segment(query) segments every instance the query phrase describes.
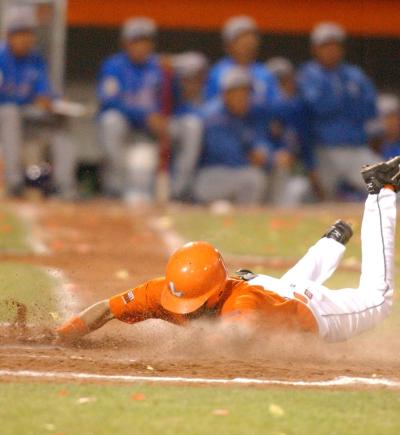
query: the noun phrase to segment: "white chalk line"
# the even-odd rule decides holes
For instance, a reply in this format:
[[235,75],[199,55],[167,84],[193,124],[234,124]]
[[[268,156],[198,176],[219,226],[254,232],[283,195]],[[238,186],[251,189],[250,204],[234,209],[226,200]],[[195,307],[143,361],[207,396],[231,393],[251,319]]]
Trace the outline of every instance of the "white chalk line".
[[39,213],[38,208],[31,204],[25,203],[23,204],[13,205],[10,210],[14,210],[25,225],[26,228],[28,229],[27,242],[35,254],[42,255],[50,254],[50,250],[47,245],[43,242],[42,237],[42,232],[39,228],[38,223],[38,217]]
[[400,381],[382,378],[349,377],[341,376],[330,380],[316,381],[297,381],[266,379],[239,378],[225,379],[219,379],[184,377],[152,376],[120,375],[110,375],[89,373],[71,372],[38,371],[24,370],[12,370],[4,369],[0,371],[0,377],[25,378],[60,380],[76,380],[99,381],[107,381],[129,383],[146,382],[144,383],[203,384],[232,385],[253,385],[276,386],[307,387],[330,387],[353,386],[373,386],[395,388],[400,388]]

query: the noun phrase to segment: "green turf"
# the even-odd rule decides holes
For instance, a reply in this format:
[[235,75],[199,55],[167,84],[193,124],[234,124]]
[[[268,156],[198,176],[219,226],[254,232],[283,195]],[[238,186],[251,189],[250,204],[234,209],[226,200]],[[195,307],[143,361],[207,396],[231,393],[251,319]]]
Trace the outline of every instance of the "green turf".
[[[2,434],[40,434],[53,433],[69,435],[150,434],[176,435],[183,434],[219,434],[239,435],[292,434],[299,435],[320,434],[353,434],[374,435],[378,434],[393,435],[400,433],[400,394],[388,391],[342,392],[337,391],[273,390],[250,388],[228,388],[133,385],[129,386],[59,384],[18,384],[0,384],[0,417]],[[284,415],[276,415],[270,412],[271,405],[280,407]],[[212,414],[217,409],[227,410],[228,415],[220,416]],[[83,404],[76,403],[83,397],[96,400]],[[132,396],[139,393],[144,395],[144,400],[133,400]]]
[[0,209],[0,253],[28,253],[32,251],[28,237],[29,231],[27,227],[17,216],[5,209]]
[[0,322],[9,322],[14,320],[16,313],[16,308],[12,301],[17,301],[26,305],[28,312],[27,320],[36,324],[51,324],[58,312],[58,302],[57,297],[54,291],[55,286],[60,285],[57,279],[50,275],[44,270],[34,266],[26,264],[7,263],[0,264]]
[[[273,211],[266,210],[254,212],[235,212],[231,215],[219,216],[204,210],[194,209],[172,214],[173,224],[177,231],[187,240],[206,240],[215,244],[225,253],[243,255],[260,255],[270,257],[283,257],[287,259],[295,259],[302,255],[338,217],[328,212],[316,212],[311,209],[304,211],[290,211],[277,213]],[[360,215],[354,214],[340,217],[350,219],[354,225],[355,235],[349,247],[348,253],[349,257],[358,255],[360,245],[359,228]]]

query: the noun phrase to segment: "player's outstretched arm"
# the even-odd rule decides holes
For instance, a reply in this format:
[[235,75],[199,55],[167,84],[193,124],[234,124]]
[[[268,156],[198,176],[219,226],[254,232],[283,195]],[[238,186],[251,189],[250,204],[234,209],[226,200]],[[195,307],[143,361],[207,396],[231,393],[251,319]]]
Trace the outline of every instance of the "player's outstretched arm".
[[61,340],[71,341],[81,337],[99,328],[109,321],[114,317],[110,310],[109,304],[109,300],[103,300],[92,305],[67,321],[56,329],[56,333]]

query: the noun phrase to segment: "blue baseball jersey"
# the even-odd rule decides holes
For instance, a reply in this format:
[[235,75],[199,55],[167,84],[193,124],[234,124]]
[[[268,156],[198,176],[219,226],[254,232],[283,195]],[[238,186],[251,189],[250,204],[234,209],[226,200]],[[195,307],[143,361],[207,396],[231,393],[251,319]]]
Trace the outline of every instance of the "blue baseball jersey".
[[23,105],[32,104],[36,98],[42,96],[51,97],[52,93],[48,73],[47,66],[43,57],[35,50],[23,57],[17,57],[12,53],[8,44],[4,43],[0,45],[0,104],[13,103],[19,105]]
[[292,96],[287,96],[281,93],[274,104],[274,118],[283,124],[284,134],[283,141],[288,149],[297,156],[307,169],[312,169],[315,165],[315,161],[314,152],[311,139],[310,124],[310,117],[307,105],[301,95],[298,93]]
[[384,142],[381,148],[381,153],[383,156],[385,160],[387,160],[400,155],[400,138],[397,139],[399,140],[392,142]]
[[201,116],[201,115],[203,108],[203,103],[201,102],[196,103],[182,100],[180,100],[177,105],[174,111],[174,115],[178,117],[188,115],[192,115]]
[[[279,92],[278,84],[275,77],[262,63],[255,62],[249,66],[249,71],[253,80],[253,85],[254,103],[258,105],[273,103]],[[208,76],[205,87],[205,98],[208,100],[218,96],[221,91],[221,86],[222,78],[229,69],[237,65],[233,59],[229,57],[225,57],[214,65],[211,69]]]
[[150,57],[144,64],[139,64],[133,63],[126,52],[120,52],[106,59],[102,66],[98,76],[97,93],[97,97],[100,104],[100,113],[112,109],[119,111],[137,128],[145,128],[147,118],[151,113],[160,112],[162,103],[161,99],[163,80],[163,72],[157,56]]
[[204,131],[203,146],[200,162],[200,167],[222,165],[230,167],[242,167],[250,164],[248,156],[250,151],[257,148],[262,148],[269,152],[274,148],[268,140],[267,131],[267,123],[264,110],[254,105],[249,112],[243,117],[237,117],[230,113],[220,99],[215,99],[206,106],[203,112]]
[[376,93],[374,85],[361,69],[355,66],[343,63],[334,69],[328,70],[315,61],[310,61],[299,70],[299,82],[302,95],[310,111],[313,141],[315,145],[333,147],[345,145],[360,146],[365,144],[367,139],[365,129],[366,122],[376,116]]

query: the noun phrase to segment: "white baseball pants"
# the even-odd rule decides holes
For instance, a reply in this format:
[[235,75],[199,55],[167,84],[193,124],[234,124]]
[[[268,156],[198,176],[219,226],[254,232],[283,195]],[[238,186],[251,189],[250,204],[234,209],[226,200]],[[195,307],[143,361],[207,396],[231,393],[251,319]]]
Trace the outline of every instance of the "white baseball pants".
[[345,250],[343,245],[331,239],[323,238],[316,243],[299,262],[280,279],[276,279],[265,275],[259,275],[248,284],[260,285],[290,299],[296,298],[295,292],[305,298],[318,323],[319,333],[322,338],[331,342],[343,341],[372,328],[384,319],[389,313],[393,302],[395,237],[396,215],[396,195],[391,189],[382,189],[378,195],[369,195],[366,201],[361,231],[362,247],[362,263],[360,283],[357,289],[347,288],[339,290],[331,290],[322,285],[332,274],[338,266]]

